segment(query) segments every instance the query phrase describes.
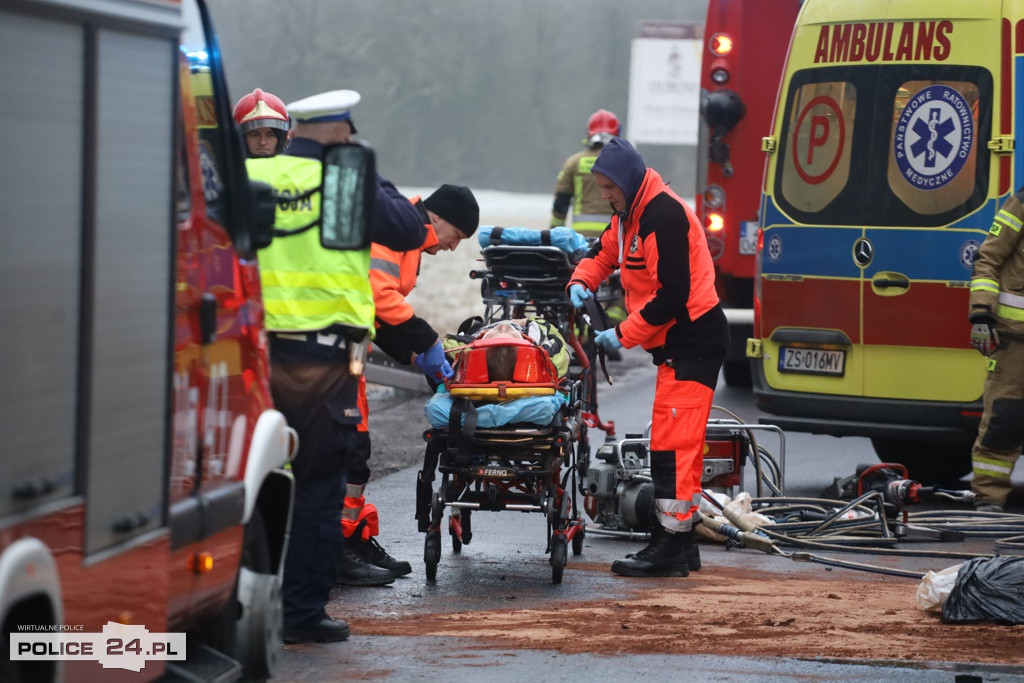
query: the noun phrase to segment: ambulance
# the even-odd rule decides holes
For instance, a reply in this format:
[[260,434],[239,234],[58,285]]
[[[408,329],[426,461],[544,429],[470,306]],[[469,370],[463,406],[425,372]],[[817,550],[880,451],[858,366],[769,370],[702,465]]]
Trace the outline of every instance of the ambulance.
[[953,481],[970,470],[969,452],[980,420],[985,361],[969,344],[968,295],[973,258],[1003,200],[1024,182],[1022,159],[1015,154],[1014,134],[1024,110],[1014,101],[1024,70],[1024,2],[1009,0],[862,0],[805,0],[795,25],[771,132],[761,143],[768,156],[760,209],[753,335],[747,343],[757,406],[783,429],[821,434],[869,437],[880,459],[905,463],[916,480]]

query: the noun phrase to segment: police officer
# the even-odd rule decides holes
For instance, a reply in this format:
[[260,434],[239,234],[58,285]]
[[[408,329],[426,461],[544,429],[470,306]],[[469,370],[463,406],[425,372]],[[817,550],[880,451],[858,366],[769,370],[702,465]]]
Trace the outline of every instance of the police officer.
[[[351,141],[351,110],[361,98],[354,90],[335,90],[299,100],[286,107],[295,121],[295,136],[285,152],[271,158],[248,159],[249,177],[271,184],[278,201],[275,229],[293,233],[278,237],[258,254],[271,356],[271,385],[275,404],[299,434],[299,449],[290,466],[295,480],[295,502],[283,577],[284,639],[288,643],[345,640],[349,635],[348,623],[328,617],[325,609],[333,583],[337,553],[345,551],[338,519],[344,476],[361,416],[357,401],[358,378],[352,371],[349,354],[368,339],[373,323],[374,307],[369,281],[369,250],[333,251],[321,247],[319,229],[299,230],[319,221],[323,145]],[[378,176],[371,239],[401,250],[419,247],[426,235],[418,211],[390,182]]]
[[729,342],[728,325],[715,290],[713,264],[699,220],[655,170],[647,168],[640,154],[626,141],[616,137],[606,144],[591,171],[616,213],[598,243],[576,267],[567,290],[574,306],[581,307],[604,278],[620,267],[628,314],[624,321],[597,334],[594,341],[609,349],[639,345],[649,352],[658,368],[652,414],[650,449],[658,524],[647,547],[612,564],[613,573],[630,576],[686,576],[701,565],[692,527],[699,522],[704,434],[718,377]]
[[976,496],[975,509],[982,511],[1002,511],[1011,490],[1011,474],[1024,444],[1024,238],[1021,233],[1024,222],[1024,187],[1004,202],[976,255],[971,282],[969,319],[972,324],[971,345],[987,357],[988,372],[983,391],[983,414],[972,452],[972,489]]

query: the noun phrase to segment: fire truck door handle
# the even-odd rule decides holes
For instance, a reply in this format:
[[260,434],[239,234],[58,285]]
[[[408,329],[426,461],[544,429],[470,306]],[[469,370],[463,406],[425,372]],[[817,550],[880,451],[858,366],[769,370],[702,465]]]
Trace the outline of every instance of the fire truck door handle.
[[12,489],[12,497],[18,500],[28,500],[42,496],[54,490],[55,487],[52,481],[43,477],[33,477],[16,483]]
[[217,303],[216,296],[211,293],[207,292],[202,295],[199,308],[200,338],[201,345],[207,345],[215,341],[216,335]]
[[131,512],[120,516],[115,519],[113,523],[113,527],[114,531],[122,533],[128,532],[145,526],[148,522],[148,517],[144,514],[140,512]]

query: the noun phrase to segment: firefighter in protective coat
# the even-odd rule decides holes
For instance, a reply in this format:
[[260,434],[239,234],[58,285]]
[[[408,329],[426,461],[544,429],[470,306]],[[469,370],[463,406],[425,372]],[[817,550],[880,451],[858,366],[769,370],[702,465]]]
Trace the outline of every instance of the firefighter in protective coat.
[[649,546],[612,564],[613,573],[630,576],[684,576],[701,567],[693,529],[700,519],[698,509],[701,496],[702,447],[716,383],[729,343],[728,325],[714,286],[714,268],[699,219],[654,170],[647,168],[640,154],[625,139],[613,138],[604,148],[591,170],[616,213],[597,244],[576,267],[567,289],[574,307],[581,307],[604,278],[619,268],[628,316],[620,323],[597,334],[595,341],[608,349],[641,345],[658,365],[650,435],[651,474],[655,489],[657,521]]
[[1001,511],[1011,490],[1011,474],[1024,443],[1024,240],[1021,235],[1024,218],[1024,187],[1007,199],[997,214],[975,258],[971,282],[969,319],[972,324],[971,345],[987,357],[988,372],[983,391],[984,408],[978,434],[972,450],[973,490],[976,495],[975,508],[984,511]]
[[566,159],[557,177],[552,210],[551,227],[566,225],[566,219],[571,205],[573,213],[572,229],[588,238],[597,238],[608,224],[610,217],[609,207],[594,179],[591,169],[603,146],[612,138],[620,134],[620,123],[616,115],[609,111],[602,109],[593,113],[588,121],[587,137],[583,140],[585,148]]

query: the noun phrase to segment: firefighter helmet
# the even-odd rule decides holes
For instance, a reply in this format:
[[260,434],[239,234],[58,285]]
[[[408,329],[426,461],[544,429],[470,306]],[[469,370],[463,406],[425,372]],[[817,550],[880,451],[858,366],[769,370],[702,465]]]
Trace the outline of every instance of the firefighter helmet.
[[289,127],[289,118],[287,110],[282,100],[273,94],[265,92],[258,88],[240,99],[234,109],[234,117],[242,132],[245,133],[258,128],[267,127],[283,131],[287,131]]
[[269,128],[277,139],[277,144],[274,151],[275,155],[281,153],[288,143],[288,133],[291,129],[289,116],[286,108],[282,100],[273,94],[265,92],[258,88],[240,99],[234,109],[234,118],[243,135],[257,129],[264,128]]
[[592,114],[588,120],[588,124],[586,144],[593,146],[597,146],[605,144],[611,137],[620,135],[620,123],[618,117],[610,111],[600,109]]

